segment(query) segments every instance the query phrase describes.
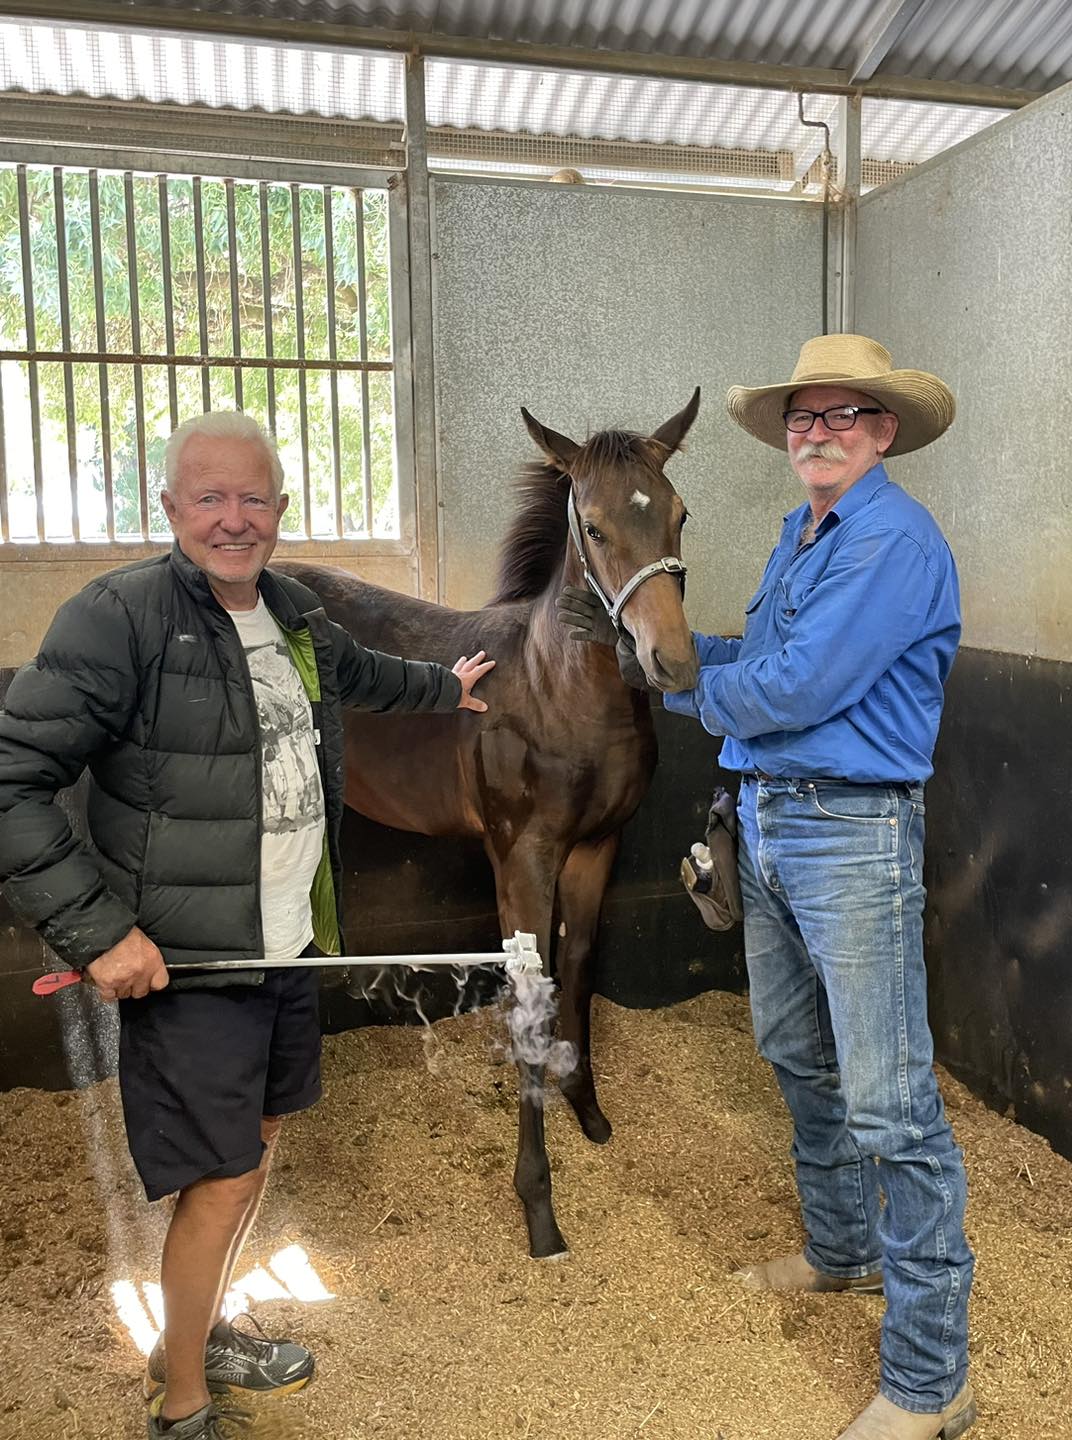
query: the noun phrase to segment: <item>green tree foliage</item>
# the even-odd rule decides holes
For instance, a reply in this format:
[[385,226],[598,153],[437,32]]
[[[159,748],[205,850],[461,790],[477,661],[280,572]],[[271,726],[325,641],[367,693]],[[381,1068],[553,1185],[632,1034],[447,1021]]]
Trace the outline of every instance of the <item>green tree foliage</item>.
[[[298,305],[302,302],[305,357],[312,361],[330,358],[332,338],[339,359],[361,359],[361,295],[363,269],[367,359],[391,361],[386,191],[315,187],[202,180],[200,185],[203,285],[199,285],[194,180],[169,177],[165,192],[174,342],[169,344],[158,177],[135,174],[131,187],[135,264],[129,258],[127,205],[122,174],[102,171],[97,182],[102,275],[101,326],[94,280],[91,179],[87,172],[64,171],[61,195],[69,295],[69,336],[63,337],[55,182],[52,169],[29,167],[26,174],[37,350],[227,356],[267,354],[266,289],[273,354],[287,359],[299,356]],[[366,534],[363,479],[364,411],[359,373],[287,370],[217,368],[141,366],[151,529],[167,532],[157,496],[163,480],[163,448],[173,425],[205,409],[203,377],[207,373],[209,409],[243,408],[268,425],[273,384],[275,427],[292,500],[283,527],[298,534],[303,530],[303,475],[300,418],[302,388],[306,396],[308,466],[313,534],[335,533],[333,412],[337,417],[343,534]],[[106,462],[111,466],[117,535],[141,533],[135,366],[107,364],[108,446],[97,364],[70,366],[81,513],[101,517]],[[0,347],[25,349],[27,337],[16,171],[0,168]],[[394,528],[395,488],[391,374],[372,372],[368,380],[372,507],[376,534]],[[46,485],[68,494],[65,366],[43,361],[38,368]],[[333,263],[334,336],[329,323],[327,244],[329,228]],[[235,255],[229,243],[227,188],[233,188]],[[16,421],[11,393],[5,393],[8,435]],[[262,192],[268,257],[267,276],[262,265]],[[135,275],[139,330],[135,335],[131,269]],[[232,257],[238,310],[232,316]]]

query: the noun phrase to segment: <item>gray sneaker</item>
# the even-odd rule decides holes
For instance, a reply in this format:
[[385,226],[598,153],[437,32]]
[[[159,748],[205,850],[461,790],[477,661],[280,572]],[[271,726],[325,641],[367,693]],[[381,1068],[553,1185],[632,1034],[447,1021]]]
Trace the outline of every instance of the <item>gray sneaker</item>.
[[162,1403],[162,1395],[151,1408],[148,1420],[148,1440],[233,1440],[238,1430],[250,1428],[250,1417],[243,1412],[235,1411],[221,1412],[215,1404],[210,1404],[189,1416],[170,1423],[161,1419],[158,1413]]
[[[205,1380],[211,1394],[245,1391],[281,1394],[291,1393],[304,1387],[313,1376],[315,1361],[309,1349],[287,1340],[273,1340],[267,1337],[252,1316],[237,1317],[254,1328],[255,1333],[230,1321],[220,1321],[210,1333],[205,1352]],[[166,1358],[162,1334],[149,1357],[143,1385],[144,1396],[150,1400],[163,1389],[166,1377]]]

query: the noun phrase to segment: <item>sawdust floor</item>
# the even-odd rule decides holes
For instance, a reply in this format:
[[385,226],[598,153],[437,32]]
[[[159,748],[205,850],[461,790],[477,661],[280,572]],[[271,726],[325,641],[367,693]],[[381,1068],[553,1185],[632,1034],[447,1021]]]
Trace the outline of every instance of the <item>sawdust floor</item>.
[[[255,1307],[270,1331],[293,1334],[316,1349],[320,1373],[308,1391],[258,1408],[256,1434],[346,1440],[720,1440],[831,1440],[874,1391],[882,1297],[785,1298],[744,1292],[730,1273],[744,1261],[795,1248],[800,1241],[784,1111],[766,1066],[754,1054],[744,1000],[716,993],[660,1012],[627,1011],[596,1002],[595,1045],[603,1102],[617,1129],[612,1144],[598,1149],[583,1139],[557,1092],[547,1114],[558,1218],[573,1250],[568,1263],[531,1262],[511,1184],[515,1118],[514,1072],[495,1058],[496,1022],[487,1012],[437,1024],[430,1071],[420,1032],[384,1027],[326,1040],[326,1100],[293,1122],[240,1276],[291,1243],[303,1246],[332,1300],[274,1300]],[[53,1095],[23,1090],[0,1096],[0,1137],[4,1158],[0,1299],[0,1440],[123,1440],[144,1435],[139,1353],[111,1298],[113,1281],[153,1282],[167,1209],[143,1204],[126,1157],[114,1081],[84,1091]],[[1072,1435],[1072,1167],[1034,1135],[987,1110],[945,1076],[942,1085],[971,1171],[970,1235],[979,1259],[972,1311],[974,1372],[982,1413],[972,1440],[1064,1440]]]

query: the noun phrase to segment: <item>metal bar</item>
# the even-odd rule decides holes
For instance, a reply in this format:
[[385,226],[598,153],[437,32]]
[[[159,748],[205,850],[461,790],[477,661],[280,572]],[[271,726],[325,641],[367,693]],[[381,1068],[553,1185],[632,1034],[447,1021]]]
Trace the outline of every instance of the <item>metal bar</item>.
[[[331,359],[337,358],[332,192],[326,184],[323,188],[323,206],[325,249],[325,267],[328,353]],[[333,464],[335,531],[337,539],[342,536],[342,494],[338,375],[337,371],[331,371],[329,377]]]
[[0,543],[10,543],[10,532],[8,506],[6,448],[6,440],[4,420],[3,385],[3,371],[0,365]]
[[[267,197],[267,184],[263,181],[258,185],[261,250],[262,298],[265,339],[265,357],[271,362],[273,355],[272,299],[271,295],[272,277],[270,257]],[[276,430],[276,398],[273,366],[269,365],[266,376],[269,431],[274,437]]]
[[[124,175],[124,206],[126,229],[128,282],[131,323],[131,342],[134,353],[139,355],[141,348],[140,307],[134,210],[133,174],[128,170]],[[149,537],[149,510],[144,406],[143,367],[135,364],[133,368],[139,505],[139,529],[142,539]]]
[[[207,358],[209,347],[207,317],[202,198],[201,187],[202,177],[196,175],[192,180],[195,250],[195,263],[198,298],[199,340],[201,360]],[[203,364],[201,382],[203,411],[207,413],[211,408],[210,370]]]
[[[104,135],[92,147],[80,146],[65,139],[71,125],[89,132],[89,121],[76,114],[62,120],[64,133],[53,139],[41,139],[40,131],[47,126],[35,123],[36,102],[46,97],[36,96],[18,103],[26,108],[25,130],[32,132],[26,137],[15,133],[8,119],[12,105],[0,94],[0,158],[6,162],[84,167],[91,163],[99,169],[183,176],[204,175],[207,155],[213,155],[215,164],[236,180],[277,181],[283,166],[287,179],[309,184],[364,185],[373,188],[383,184],[388,174],[404,166],[404,153],[401,147],[381,166],[345,164],[345,159],[326,156],[322,162],[289,159],[275,151],[276,159],[252,159],[247,155],[226,154],[206,139],[198,154],[177,152],[150,140],[140,145],[131,142],[108,144]],[[191,124],[193,116],[180,114],[176,119]],[[54,114],[50,126],[59,128]],[[297,118],[287,115],[288,124]]]
[[[161,243],[161,257],[166,348],[170,359],[175,350],[174,304],[171,269],[170,225],[168,179],[167,174],[159,174],[158,179],[158,191]],[[179,421],[177,390],[177,374],[173,364],[168,364],[166,369],[168,388],[170,422],[172,431],[178,427]]]
[[[1019,108],[1040,97],[1037,91],[891,76],[877,77],[858,86],[851,83],[851,70],[721,60],[699,56],[565,46],[399,29],[395,30],[317,21],[317,49],[373,50],[541,67],[561,68],[776,89],[848,94],[858,89],[868,96]],[[177,32],[196,31],[205,36],[246,35],[261,43],[308,44],[309,22],[275,15],[257,16],[232,10],[215,14],[203,8],[185,10],[141,0],[136,10],[120,0],[20,0],[20,18],[65,19],[87,25]]]
[[109,381],[106,353],[107,340],[104,301],[103,276],[98,173],[96,169],[89,169],[89,186],[93,268],[97,342],[99,359],[98,374],[101,414],[101,445],[106,513],[106,533],[109,540],[115,540],[115,514],[111,447]]
[[[363,371],[361,377],[363,530],[371,538],[373,525],[370,393],[367,372]],[[359,357],[362,362],[367,361],[367,287],[365,253],[365,235],[363,211],[363,190],[354,189],[353,194],[355,216],[359,319]]]
[[406,112],[409,147],[406,177],[409,197],[409,248],[413,370],[413,408],[415,437],[416,509],[418,592],[423,599],[441,601],[437,446],[435,428],[435,385],[433,351],[433,312],[431,242],[431,207],[428,176],[424,60],[418,53],[406,58]]
[[[25,164],[17,167],[17,183],[25,326],[28,351],[36,351],[36,330],[27,178]],[[31,418],[31,438],[34,474],[37,531],[39,540],[45,539],[45,526],[40,421],[40,402],[36,361],[28,361],[28,383]]]
[[[241,355],[241,321],[239,305],[238,274],[235,204],[235,181],[229,178],[224,181],[225,188],[229,267],[231,316],[232,324],[232,349],[236,357]],[[243,410],[242,369],[236,365],[233,373],[236,409]]]
[[398,499],[398,544],[416,560],[416,514],[415,455],[410,294],[408,192],[404,173],[391,178],[388,187],[388,238],[390,262],[388,276],[390,297],[391,351],[395,367],[392,379],[392,394],[394,421],[394,453]]
[[856,258],[858,208],[861,178],[861,117],[862,103],[859,97],[844,97],[839,100],[838,153],[838,196],[836,242],[830,257],[835,269],[834,316],[835,329],[851,334],[855,327]]
[[[64,349],[69,351],[71,344],[69,280],[65,220],[64,173],[62,167],[56,166],[53,170],[57,263],[57,280],[60,311],[61,337]],[[77,430],[71,362],[65,362],[63,368],[65,412],[65,431],[67,447],[71,508],[72,539],[78,542],[81,538],[78,496]]]
[[871,79],[877,70],[884,62],[889,52],[915,18],[927,0],[889,0],[878,19],[861,41],[852,64],[848,67],[850,84],[860,84]]
[[0,349],[0,360],[14,360],[22,362],[57,362],[92,363],[100,361],[138,365],[164,364],[202,368],[257,368],[305,370],[390,372],[394,367],[394,362],[365,362],[342,359],[319,359],[242,356],[217,356],[158,354],[146,352],[35,350]]
[[[301,219],[300,210],[300,187],[295,183],[290,186],[292,221],[292,242],[294,274],[296,345],[299,360],[305,360],[304,298],[303,291]],[[307,389],[304,369],[298,369],[300,438],[302,457],[304,521],[304,534],[310,538],[312,533],[311,496],[311,483],[308,446],[308,416]]]

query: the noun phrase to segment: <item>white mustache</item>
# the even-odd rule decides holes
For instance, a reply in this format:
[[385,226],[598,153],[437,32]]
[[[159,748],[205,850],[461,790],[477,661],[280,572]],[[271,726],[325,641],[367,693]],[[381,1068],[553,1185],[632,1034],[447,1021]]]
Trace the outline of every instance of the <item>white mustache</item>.
[[798,463],[813,458],[817,458],[834,462],[843,462],[847,458],[843,449],[838,442],[831,440],[820,442],[804,442],[797,454]]

